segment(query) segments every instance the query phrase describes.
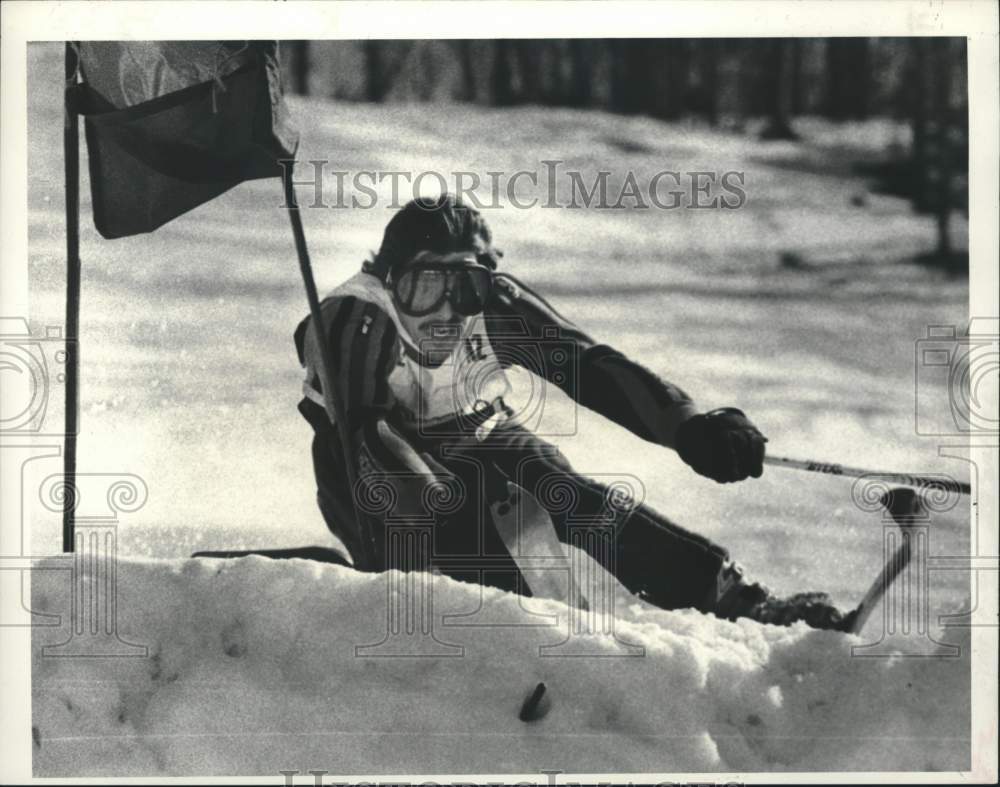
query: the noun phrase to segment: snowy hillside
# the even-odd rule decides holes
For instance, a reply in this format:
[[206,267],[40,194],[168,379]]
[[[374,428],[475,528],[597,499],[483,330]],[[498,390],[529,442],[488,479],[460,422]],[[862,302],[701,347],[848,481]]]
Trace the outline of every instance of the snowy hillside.
[[[967,737],[968,672],[965,659],[850,658],[850,648],[865,640],[799,626],[790,629],[745,622],[730,624],[691,611],[668,613],[621,600],[614,631],[627,648],[605,637],[589,651],[594,658],[539,656],[539,648],[566,640],[565,607],[549,600],[525,602],[534,613],[561,613],[559,625],[543,625],[503,591],[482,590],[483,611],[508,625],[480,627],[450,625],[447,616],[475,613],[480,604],[480,589],[438,577],[433,588],[435,658],[356,657],[355,646],[379,643],[386,635],[386,579],[340,567],[248,557],[237,561],[128,561],[119,568],[120,638],[147,647],[150,658],[43,658],[40,645],[65,641],[68,630],[36,628],[33,652],[35,775],[277,775],[280,769],[325,769],[332,773],[534,773],[545,769],[587,773],[793,770],[957,770],[969,768]],[[38,571],[31,605],[43,613],[67,610],[69,585],[65,571]],[[529,724],[517,720],[520,704],[538,682],[545,682],[552,706],[545,718]]]

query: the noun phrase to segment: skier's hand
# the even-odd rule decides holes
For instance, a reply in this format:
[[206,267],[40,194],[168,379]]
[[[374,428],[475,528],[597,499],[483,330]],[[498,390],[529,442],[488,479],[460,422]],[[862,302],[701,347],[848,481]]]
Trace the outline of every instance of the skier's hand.
[[677,429],[675,443],[679,456],[698,473],[721,483],[740,481],[750,476],[757,478],[762,475],[766,439],[742,411],[735,408],[721,408],[708,413],[695,415],[683,422]]

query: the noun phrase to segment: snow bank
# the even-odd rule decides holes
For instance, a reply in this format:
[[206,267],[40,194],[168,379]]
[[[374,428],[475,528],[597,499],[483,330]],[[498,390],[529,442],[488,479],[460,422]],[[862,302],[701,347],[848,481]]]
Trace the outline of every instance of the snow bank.
[[[33,719],[35,776],[160,775],[277,775],[279,770],[325,769],[331,773],[537,773],[546,768],[574,772],[968,769],[969,648],[961,641],[961,658],[851,658],[849,649],[863,640],[829,632],[725,622],[692,611],[666,612],[620,599],[614,627],[618,640],[643,648],[642,657],[627,657],[612,637],[572,637],[567,644],[590,648],[591,657],[563,657],[538,649],[567,639],[566,607],[554,601],[531,600],[438,577],[432,581],[432,638],[423,641],[438,657],[384,658],[356,654],[355,647],[385,640],[387,600],[399,597],[386,583],[404,575],[366,575],[337,566],[251,557],[238,560],[121,561],[117,573],[118,636],[148,648],[147,658],[69,658],[42,654],[42,645],[67,641],[70,627],[35,628],[33,655]],[[33,610],[67,616],[72,591],[69,571],[37,570],[33,573]],[[542,680],[553,703],[547,717],[530,725],[517,720],[521,701]],[[505,625],[465,626],[487,617]],[[559,614],[558,626],[537,614]]]

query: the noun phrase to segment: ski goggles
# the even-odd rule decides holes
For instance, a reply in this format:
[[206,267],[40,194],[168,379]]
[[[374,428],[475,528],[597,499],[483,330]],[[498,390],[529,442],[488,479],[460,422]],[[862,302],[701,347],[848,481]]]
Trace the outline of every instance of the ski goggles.
[[463,252],[441,255],[430,252],[422,252],[397,273],[390,271],[386,283],[391,290],[398,308],[407,315],[415,317],[425,316],[439,310],[447,299],[455,312],[466,317],[482,313],[492,291],[493,283],[492,270],[479,262],[474,252]]

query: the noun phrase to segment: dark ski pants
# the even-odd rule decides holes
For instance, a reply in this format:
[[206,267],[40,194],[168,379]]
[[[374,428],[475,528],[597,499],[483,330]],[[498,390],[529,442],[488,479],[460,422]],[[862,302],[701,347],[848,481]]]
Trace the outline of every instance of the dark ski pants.
[[[529,595],[511,556],[493,524],[490,508],[498,478],[515,482],[534,495],[549,514],[561,541],[579,546],[615,574],[628,589],[665,609],[712,607],[722,564],[729,558],[725,550],[706,539],[685,530],[643,504],[632,506],[616,491],[629,484],[620,477],[593,480],[576,473],[564,456],[553,446],[521,427],[496,428],[483,443],[456,445],[455,441],[418,439],[409,441],[431,466],[449,473],[453,495],[416,494],[427,505],[423,521],[433,523],[423,548],[432,552],[417,559],[417,566],[432,567],[459,580],[477,582]],[[389,510],[385,515],[362,514],[383,548],[374,565],[364,565],[363,532],[356,515],[335,432],[319,432],[314,439],[313,452],[320,507],[329,529],[342,540],[358,567],[374,570],[415,567],[412,558],[403,564],[383,550],[387,528],[406,526],[406,522]],[[359,468],[363,486],[367,462]],[[371,500],[365,500],[362,508],[371,511]],[[429,478],[416,484],[431,484],[435,479]]]

